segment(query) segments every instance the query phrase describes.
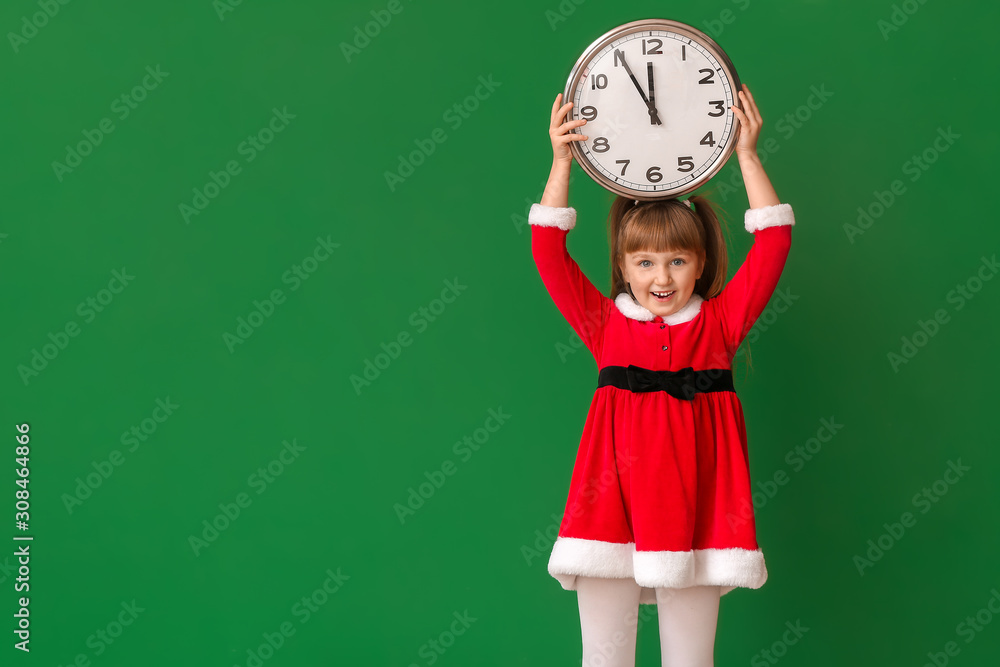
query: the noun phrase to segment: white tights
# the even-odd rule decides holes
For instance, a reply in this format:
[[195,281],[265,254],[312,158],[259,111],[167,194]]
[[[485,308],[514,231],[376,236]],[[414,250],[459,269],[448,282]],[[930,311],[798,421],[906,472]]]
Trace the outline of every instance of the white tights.
[[[635,663],[639,600],[641,589],[633,579],[611,579],[580,576],[576,579],[583,644],[583,667],[634,667]],[[656,588],[662,667],[713,667],[715,638],[720,598],[720,586],[696,586],[687,588]]]

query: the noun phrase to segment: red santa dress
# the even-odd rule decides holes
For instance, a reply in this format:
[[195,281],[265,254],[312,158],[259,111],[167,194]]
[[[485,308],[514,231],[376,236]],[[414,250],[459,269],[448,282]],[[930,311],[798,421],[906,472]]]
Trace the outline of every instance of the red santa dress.
[[744,223],[755,239],[742,265],[719,295],[706,300],[694,293],[684,307],[662,319],[622,292],[613,301],[594,286],[567,252],[566,236],[576,223],[576,209],[535,205],[529,210],[533,257],[542,280],[556,306],[592,354],[599,369],[598,385],[591,401],[573,469],[565,511],[547,567],[565,590],[576,590],[576,577],[632,578],[641,588],[640,604],[655,604],[656,587],[684,588],[699,585],[720,585],[722,595],[740,587],[759,589],[768,578],[763,556],[756,539],[743,408],[732,386],[731,363],[740,344],[772,296],[789,253],[794,216],[789,203],[747,210]]

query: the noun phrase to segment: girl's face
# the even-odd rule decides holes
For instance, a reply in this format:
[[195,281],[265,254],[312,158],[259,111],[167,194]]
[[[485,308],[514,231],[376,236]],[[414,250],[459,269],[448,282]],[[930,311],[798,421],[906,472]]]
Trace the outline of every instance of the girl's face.
[[701,277],[704,265],[703,257],[686,249],[658,253],[645,251],[626,254],[623,267],[623,274],[638,302],[656,316],[666,317],[684,307],[693,293],[696,281]]

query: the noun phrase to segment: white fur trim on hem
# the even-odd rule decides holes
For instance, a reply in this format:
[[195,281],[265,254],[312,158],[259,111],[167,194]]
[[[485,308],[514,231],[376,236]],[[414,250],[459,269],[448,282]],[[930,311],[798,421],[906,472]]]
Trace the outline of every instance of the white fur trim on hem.
[[793,212],[789,203],[780,204],[758,208],[754,208],[748,209],[745,213],[745,227],[747,231],[752,232],[769,227],[783,225],[787,225],[791,226],[795,224]]
[[528,218],[529,223],[538,226],[554,226],[568,231],[575,226],[576,216],[576,210],[572,207],[552,207],[534,203],[531,207]]
[[756,589],[761,587],[768,577],[762,551],[736,548],[695,550],[686,552],[668,551],[636,551],[634,543],[614,543],[579,538],[557,537],[548,564],[548,571],[565,590],[577,590],[577,576],[609,578],[633,578],[642,589],[639,604],[656,604],[655,588],[684,588],[701,585],[720,585],[720,594],[724,595],[738,587]]
[[[651,311],[635,302],[627,292],[620,292],[615,299],[615,305],[623,315],[632,319],[643,321],[652,321],[655,317]],[[701,305],[704,300],[700,295],[693,292],[687,303],[679,310],[662,319],[667,325],[674,325],[690,321],[700,313]]]

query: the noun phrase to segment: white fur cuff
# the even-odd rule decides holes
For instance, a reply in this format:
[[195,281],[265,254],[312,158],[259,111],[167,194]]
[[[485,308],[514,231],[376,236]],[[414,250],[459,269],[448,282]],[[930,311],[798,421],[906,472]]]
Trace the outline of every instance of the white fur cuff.
[[553,226],[561,229],[568,230],[572,229],[575,225],[576,219],[576,212],[575,208],[569,207],[555,207],[545,206],[538,203],[533,203],[529,212],[528,220],[530,224],[541,226]]
[[794,216],[790,204],[784,203],[758,208],[748,209],[745,214],[745,227],[747,231],[752,232],[769,227],[783,225],[794,225]]

